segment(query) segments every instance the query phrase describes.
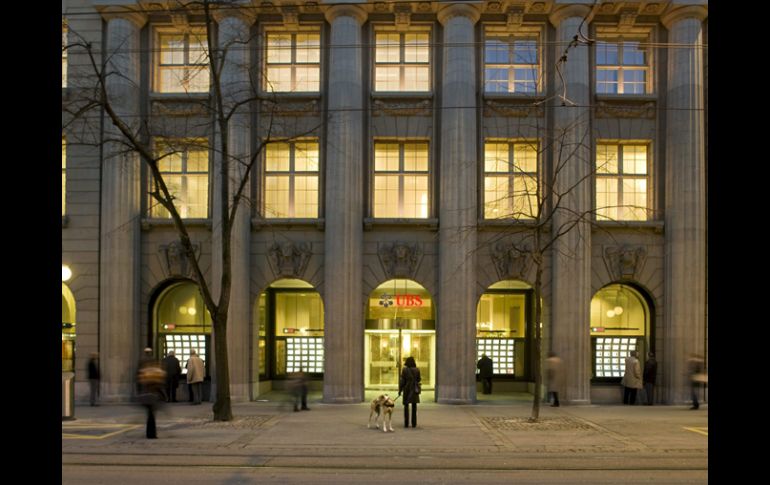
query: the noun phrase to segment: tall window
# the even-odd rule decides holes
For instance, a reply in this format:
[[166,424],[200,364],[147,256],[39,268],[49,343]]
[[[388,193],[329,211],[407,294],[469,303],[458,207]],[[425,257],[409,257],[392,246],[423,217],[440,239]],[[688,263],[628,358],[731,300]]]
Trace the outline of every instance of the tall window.
[[630,144],[598,143],[596,158],[596,208],[597,220],[610,220],[641,221],[648,220],[651,195],[648,190],[649,169],[648,156],[648,146],[644,144]]
[[66,140],[63,136],[62,139],[61,167],[61,202],[62,216],[65,215],[66,189]]
[[374,174],[374,205],[373,218],[427,218],[429,213],[429,155],[427,142],[376,142],[374,148],[375,169]]
[[596,77],[597,83],[596,92],[600,94],[644,94],[650,92],[650,69],[647,48],[641,45],[640,41],[624,41],[619,39],[596,42],[596,58],[597,70]]
[[67,87],[67,77],[68,55],[68,49],[66,49],[68,42],[67,38],[68,28],[65,23],[62,26],[62,88]]
[[155,79],[155,91],[162,93],[176,93],[209,92],[209,64],[207,49],[207,41],[205,28],[191,28],[185,31],[161,30],[156,30]]
[[319,146],[318,141],[297,141],[293,142],[270,143],[266,148],[264,217],[269,218],[317,218],[319,214]]
[[430,51],[429,47],[430,37],[430,32],[376,32],[375,37],[375,91],[387,91],[425,92],[430,91]]
[[537,189],[538,185],[538,153],[537,144],[532,142],[491,141],[485,143],[484,180],[484,218],[489,219],[503,218],[530,219],[537,217],[538,213]]
[[316,32],[284,33],[270,33],[266,33],[266,81],[265,90],[272,92],[318,92],[320,88],[320,33]]
[[540,74],[540,58],[537,36],[515,36],[504,33],[487,32],[485,39],[484,57],[485,61],[484,78],[484,91],[490,93],[508,93],[531,94],[539,92]]
[[[157,155],[165,155],[159,162],[159,168],[162,176],[170,192],[174,197],[174,205],[182,218],[204,218],[208,217],[209,154],[206,139],[155,139],[155,147]],[[170,218],[170,213],[151,197],[149,200],[151,217],[160,218]],[[149,190],[154,191],[156,186],[151,178]]]

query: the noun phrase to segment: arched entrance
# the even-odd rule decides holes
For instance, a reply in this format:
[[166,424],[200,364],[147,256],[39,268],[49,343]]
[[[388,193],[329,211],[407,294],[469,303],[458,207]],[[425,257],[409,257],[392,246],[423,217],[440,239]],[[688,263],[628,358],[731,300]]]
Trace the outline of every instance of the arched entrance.
[[206,308],[197,285],[189,280],[172,284],[161,291],[156,300],[153,310],[153,327],[155,338],[155,347],[158,351],[157,355],[161,357],[173,350],[181,365],[183,374],[187,371],[185,366],[193,349],[204,362],[207,378],[210,371],[210,361],[212,322],[209,312]]
[[650,309],[644,296],[632,286],[621,284],[610,284],[597,292],[592,299],[590,326],[592,361],[592,376],[594,380],[617,382],[623,377],[625,370],[625,360],[631,351],[636,350],[642,366],[650,347]]
[[255,317],[259,323],[259,370],[260,380],[286,379],[290,374],[301,371],[307,372],[312,378],[319,379],[323,377],[324,361],[324,309],[321,297],[311,284],[301,280],[288,278],[275,281],[260,295],[257,304]]
[[65,283],[62,283],[62,371],[73,372],[74,368],[76,327],[76,308],[74,295]]
[[529,284],[515,280],[504,280],[491,285],[481,297],[477,307],[476,339],[477,347],[477,361],[485,353],[493,362],[493,371],[496,382],[501,379],[514,380],[527,380],[531,378],[531,345],[529,345],[530,336],[534,334],[534,323],[533,290]]
[[401,367],[406,357],[413,356],[421,373],[423,389],[433,389],[435,385],[435,313],[431,296],[425,288],[412,280],[400,279],[392,279],[378,286],[369,296],[365,326],[365,368],[364,383],[366,389],[380,389],[391,390],[398,389],[398,380]]

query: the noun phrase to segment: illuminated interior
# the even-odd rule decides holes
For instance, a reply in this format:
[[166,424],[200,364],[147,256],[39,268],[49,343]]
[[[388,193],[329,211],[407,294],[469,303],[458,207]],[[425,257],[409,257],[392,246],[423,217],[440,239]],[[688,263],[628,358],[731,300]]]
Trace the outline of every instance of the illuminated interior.
[[404,360],[409,356],[413,356],[421,375],[423,389],[433,388],[435,381],[435,313],[430,293],[418,283],[404,279],[393,279],[380,285],[369,295],[364,344],[365,366],[365,388],[392,390],[398,388],[398,380]]
[[194,283],[185,282],[173,285],[166,289],[159,297],[155,308],[155,327],[157,334],[157,345],[160,350],[160,355],[164,356],[172,349],[181,363],[183,375],[188,371],[185,367],[193,349],[206,364],[209,358],[208,351],[210,347],[210,341],[212,320],[209,313],[204,304],[198,288]]
[[76,331],[76,309],[74,296],[72,292],[66,284],[62,283],[62,327],[61,331],[62,335],[62,371],[74,372],[74,359]]

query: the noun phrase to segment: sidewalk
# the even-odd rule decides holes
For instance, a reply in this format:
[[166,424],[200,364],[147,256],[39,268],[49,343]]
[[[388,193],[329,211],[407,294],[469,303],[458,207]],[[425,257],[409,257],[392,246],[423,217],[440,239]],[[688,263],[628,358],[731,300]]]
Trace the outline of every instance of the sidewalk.
[[639,469],[708,470],[708,407],[692,411],[686,406],[640,406],[604,405],[551,407],[546,404],[541,408],[539,424],[527,423],[531,408],[531,396],[515,394],[498,395],[474,405],[436,405],[427,392],[418,408],[418,428],[405,430],[400,400],[393,414],[393,433],[367,428],[369,404],[322,404],[320,393],[310,393],[309,400],[310,411],[293,412],[287,394],[275,392],[263,396],[260,402],[233,404],[234,421],[212,422],[211,402],[196,407],[185,403],[168,404],[157,414],[158,440],[147,440],[144,436],[144,409],[131,405],[76,406],[75,420],[62,422],[62,464],[133,464],[151,465],[176,464],[291,467],[376,467],[380,456],[399,450],[388,462],[389,468],[412,467],[414,455],[420,457],[422,466],[440,469],[586,469],[626,467]]

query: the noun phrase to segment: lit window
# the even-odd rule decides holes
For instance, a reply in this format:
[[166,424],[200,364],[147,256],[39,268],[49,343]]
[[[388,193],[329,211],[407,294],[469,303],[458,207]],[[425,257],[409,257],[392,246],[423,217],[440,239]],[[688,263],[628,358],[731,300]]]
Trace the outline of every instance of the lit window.
[[[162,177],[169,191],[174,198],[173,203],[182,218],[208,218],[209,153],[206,139],[155,139],[155,147],[157,155],[165,155],[158,163]],[[158,218],[170,218],[170,213],[151,196],[149,200],[151,217]],[[154,180],[150,180],[149,191],[155,191]]]
[[538,216],[538,200],[537,196],[538,180],[538,143],[527,142],[492,141],[485,143],[484,178],[484,219],[508,218],[521,219],[532,219]]
[[429,154],[427,142],[376,142],[374,148],[374,202],[373,218],[428,218],[429,208]]
[[207,48],[207,40],[205,28],[192,28],[185,31],[172,31],[160,30],[156,32],[156,40],[157,44],[156,53],[155,91],[163,93],[174,93],[209,92],[209,62]]
[[290,143],[284,142],[267,144],[265,156],[264,218],[317,218],[319,214],[319,145],[317,141],[299,141]]
[[62,88],[67,87],[67,77],[68,55],[68,50],[66,47],[68,44],[67,36],[68,32],[68,27],[64,24],[62,26]]
[[647,49],[638,41],[625,41],[617,39],[612,41],[600,41],[596,43],[596,62],[597,66],[596,79],[596,92],[600,94],[644,94],[650,92],[650,69]]
[[320,88],[320,34],[312,32],[304,32],[300,33],[266,33],[266,81],[265,90],[272,92],[318,92]]
[[490,93],[503,93],[534,94],[540,91],[540,61],[538,36],[518,36],[502,33],[488,32],[485,38],[484,59],[484,91]]
[[649,180],[648,157],[648,145],[634,144],[612,144],[598,143],[597,147],[596,160],[596,208],[597,220],[609,220],[642,221],[648,220],[651,195],[648,190]]
[[62,185],[61,192],[61,203],[62,215],[65,215],[66,188],[66,141],[64,137],[62,137],[62,142],[61,165],[61,181]]
[[375,91],[394,91],[423,92],[430,91],[430,34],[426,32],[409,32],[405,33],[391,32],[377,32],[375,36]]

